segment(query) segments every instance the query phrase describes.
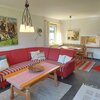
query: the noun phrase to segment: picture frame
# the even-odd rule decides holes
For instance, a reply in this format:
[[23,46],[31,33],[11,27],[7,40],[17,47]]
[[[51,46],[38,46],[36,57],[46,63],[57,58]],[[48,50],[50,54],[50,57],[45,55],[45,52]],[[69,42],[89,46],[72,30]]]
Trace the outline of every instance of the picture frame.
[[97,45],[97,36],[81,36],[81,40],[80,38],[81,44],[92,45]]
[[79,40],[79,31],[72,30],[68,30],[67,35],[67,39],[70,40]]
[[6,46],[13,45],[17,45],[18,43],[18,38],[17,25],[17,19],[12,17],[10,17],[0,16],[0,46]]

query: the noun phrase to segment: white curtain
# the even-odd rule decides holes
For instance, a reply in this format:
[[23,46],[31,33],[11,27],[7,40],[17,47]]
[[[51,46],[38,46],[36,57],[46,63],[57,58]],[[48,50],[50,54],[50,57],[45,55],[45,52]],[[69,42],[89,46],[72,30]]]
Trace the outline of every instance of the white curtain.
[[56,44],[61,45],[62,43],[62,37],[61,32],[61,28],[59,23],[57,23],[57,30],[56,41],[55,40]]
[[44,42],[45,46],[49,46],[49,21],[45,20],[44,21],[44,32],[45,36],[44,34],[45,37],[44,40],[45,38]]
[[62,43],[61,31],[60,24],[59,22],[53,22],[46,20],[44,20],[44,28],[45,38],[44,42],[45,46],[49,46],[49,27],[50,23],[53,23],[57,25],[57,32],[55,42],[55,44],[61,45]]

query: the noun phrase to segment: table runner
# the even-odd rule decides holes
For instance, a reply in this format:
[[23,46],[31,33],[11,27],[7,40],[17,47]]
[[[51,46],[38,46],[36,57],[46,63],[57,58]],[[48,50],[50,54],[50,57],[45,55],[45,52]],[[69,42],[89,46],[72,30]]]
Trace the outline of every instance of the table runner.
[[7,81],[16,87],[16,88],[21,89],[21,85],[29,81],[38,76],[44,74],[42,73],[48,72],[54,68],[58,66],[57,65],[44,62],[40,64],[45,67],[45,70],[41,72],[34,73],[28,70],[25,71],[18,74],[7,79]]

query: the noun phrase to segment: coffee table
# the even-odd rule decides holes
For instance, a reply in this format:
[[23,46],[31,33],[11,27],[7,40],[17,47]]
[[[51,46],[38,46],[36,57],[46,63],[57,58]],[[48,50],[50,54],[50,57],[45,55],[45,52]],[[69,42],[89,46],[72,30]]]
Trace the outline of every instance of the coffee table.
[[[54,64],[43,62],[39,64],[45,67],[45,70],[41,72],[34,73],[29,71],[28,68],[23,69],[19,71],[12,73],[6,76],[5,77],[7,81],[11,84],[11,93],[10,100],[14,100],[14,92],[16,92],[21,95],[24,96],[25,96],[25,100],[31,100],[30,93],[30,91],[29,91],[31,87],[31,86],[49,76],[53,78],[56,85],[57,86],[58,84],[56,70],[60,68],[61,67]],[[54,73],[52,77],[50,74],[50,73]]]

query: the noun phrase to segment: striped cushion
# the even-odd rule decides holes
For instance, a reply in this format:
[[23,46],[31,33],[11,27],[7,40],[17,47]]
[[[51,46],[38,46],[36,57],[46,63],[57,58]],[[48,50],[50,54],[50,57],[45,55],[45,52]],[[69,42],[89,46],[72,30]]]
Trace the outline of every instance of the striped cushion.
[[46,59],[45,56],[44,52],[39,52],[41,53],[36,54],[35,59],[41,60],[45,60]]
[[30,66],[36,63],[38,63],[44,60],[30,60],[32,61],[27,61],[13,65],[9,68],[1,72],[0,73],[0,82],[2,82],[6,79],[3,79],[3,76],[7,75],[14,72],[18,71],[22,69]]

